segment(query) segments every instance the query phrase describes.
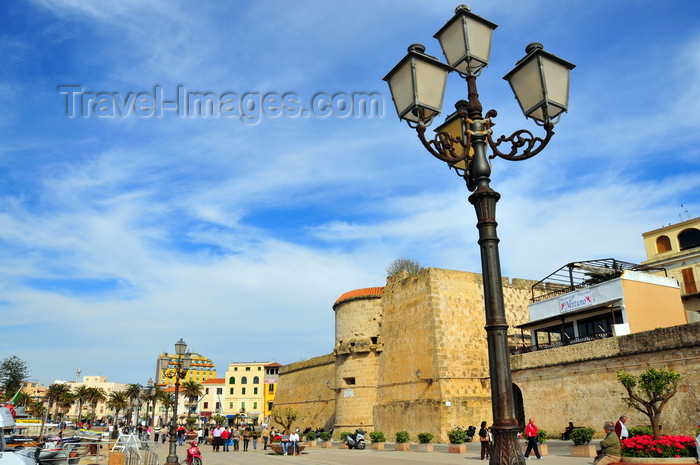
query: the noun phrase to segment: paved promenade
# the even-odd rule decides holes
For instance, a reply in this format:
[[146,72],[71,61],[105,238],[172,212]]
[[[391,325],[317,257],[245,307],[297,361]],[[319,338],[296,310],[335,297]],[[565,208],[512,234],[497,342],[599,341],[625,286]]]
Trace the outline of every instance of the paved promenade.
[[[334,465],[404,465],[489,463],[480,459],[479,443],[467,443],[467,455],[451,454],[447,452],[447,445],[436,444],[434,453],[415,452],[415,444],[410,452],[397,452],[393,450],[393,444],[387,442],[385,451],[339,449],[337,441],[331,450],[317,447],[307,447],[300,456],[285,456],[275,455],[271,450],[263,451],[261,445],[256,452],[252,447],[246,452],[222,452],[214,453],[210,445],[202,445],[203,465],[260,465],[277,464]],[[542,461],[535,460],[527,461],[534,464],[579,465],[592,464],[593,458],[571,457],[569,448],[572,442],[551,440],[547,442],[550,455],[544,456]],[[168,452],[167,444],[154,447],[161,464],[165,462]],[[186,447],[178,447],[178,458],[184,464]],[[533,453],[530,459],[535,459]]]

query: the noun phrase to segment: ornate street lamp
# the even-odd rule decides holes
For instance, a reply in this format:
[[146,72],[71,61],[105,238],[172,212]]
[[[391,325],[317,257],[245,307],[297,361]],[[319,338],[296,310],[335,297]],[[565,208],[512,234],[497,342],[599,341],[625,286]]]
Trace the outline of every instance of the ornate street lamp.
[[[436,131],[435,139],[427,140],[425,134],[426,128],[441,111],[442,99],[436,105],[434,97],[444,95],[445,80],[438,78],[438,71],[446,68],[435,58],[425,54],[425,48],[419,44],[412,45],[407,56],[384,78],[389,84],[398,115],[417,131],[419,138],[429,153],[448,164],[464,179],[471,194],[469,199],[476,211],[481,254],[492,401],[494,449],[490,463],[500,465],[524,464],[524,458],[517,441],[518,423],[515,415],[502,285],[495,208],[500,195],[490,187],[490,160],[496,157],[517,161],[535,156],[547,145],[554,133],[553,126],[568,108],[569,76],[574,65],[544,51],[541,44],[533,43],[527,46],[526,55],[504,79],[508,80],[525,116],[544,128],[544,138],[536,137],[528,130],[519,130],[508,137],[502,136],[494,140],[491,127],[498,112],[491,110],[482,117],[482,106],[478,98],[476,79],[489,61],[491,37],[496,25],[472,13],[465,4],[455,9],[455,16],[435,34],[449,63],[448,71],[455,71],[467,81],[468,99],[456,102],[456,109]],[[501,144],[511,145],[501,152]],[[487,157],[487,145],[493,153]],[[421,68],[431,71],[420,73]]]
[[164,373],[164,376],[175,380],[175,394],[173,410],[173,415],[170,426],[169,453],[166,459],[165,465],[179,465],[176,452],[177,444],[177,412],[180,380],[185,378],[191,363],[191,354],[186,352],[187,345],[182,338],[175,344],[176,361],[175,366]]
[[154,396],[154,383],[151,377],[147,382],[147,389],[149,397],[149,402],[147,405],[147,418],[148,416],[148,409],[151,408],[151,414],[149,420],[148,426],[153,426],[154,422],[155,408],[156,400]]

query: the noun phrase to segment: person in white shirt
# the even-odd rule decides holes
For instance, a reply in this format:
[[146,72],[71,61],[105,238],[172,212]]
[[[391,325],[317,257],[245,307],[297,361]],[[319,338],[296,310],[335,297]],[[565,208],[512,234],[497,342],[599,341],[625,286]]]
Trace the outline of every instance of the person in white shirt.
[[297,431],[294,431],[289,437],[290,444],[293,455],[299,455],[299,439],[300,441],[299,435]]

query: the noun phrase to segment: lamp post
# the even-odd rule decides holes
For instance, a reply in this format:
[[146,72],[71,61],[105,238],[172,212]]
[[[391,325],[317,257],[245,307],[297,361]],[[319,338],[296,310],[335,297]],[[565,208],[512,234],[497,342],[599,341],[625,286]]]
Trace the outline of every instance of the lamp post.
[[[471,194],[468,199],[476,211],[482,267],[493,420],[494,449],[490,463],[500,465],[524,464],[524,458],[517,441],[518,423],[515,415],[502,285],[495,208],[500,195],[490,187],[490,160],[496,157],[514,161],[527,159],[539,153],[551,140],[554,125],[568,108],[569,76],[574,65],[544,51],[541,44],[533,43],[527,46],[526,55],[504,79],[508,80],[524,114],[545,130],[545,137],[536,137],[527,129],[518,130],[509,137],[501,136],[495,140],[492,136],[493,119],[498,115],[495,110],[489,110],[484,118],[475,80],[489,61],[492,31],[498,26],[472,13],[467,5],[459,5],[454,15],[434,36],[439,41],[448,65],[425,53],[425,47],[419,43],[411,45],[406,56],[383,78],[389,85],[398,116],[416,130],[419,138],[430,154],[445,162],[463,178]],[[425,135],[426,128],[440,112],[448,73],[454,71],[467,81],[468,99],[456,102],[456,112],[448,116],[445,122],[437,128],[435,138],[429,141]],[[498,147],[509,143],[510,148],[503,151]],[[487,156],[487,144],[493,153]]]
[[[149,420],[148,426],[153,426],[154,424],[155,406],[156,400],[154,396],[154,383],[151,377],[147,382],[147,386],[149,401],[147,404],[147,416]],[[149,418],[148,414],[149,407],[151,410],[151,414]]]
[[175,351],[176,357],[175,366],[164,373],[164,376],[175,380],[175,394],[173,410],[173,415],[170,426],[169,453],[166,459],[165,465],[178,465],[178,460],[176,452],[177,444],[177,412],[180,380],[185,377],[191,363],[191,355],[186,352],[187,346],[182,337],[175,345]]

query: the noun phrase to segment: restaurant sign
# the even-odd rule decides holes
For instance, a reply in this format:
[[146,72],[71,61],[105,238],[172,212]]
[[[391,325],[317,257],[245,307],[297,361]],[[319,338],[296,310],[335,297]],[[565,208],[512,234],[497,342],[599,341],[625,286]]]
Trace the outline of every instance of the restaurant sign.
[[559,297],[559,307],[560,313],[564,313],[576,310],[590,306],[595,303],[589,289],[571,294],[567,294],[566,296]]

